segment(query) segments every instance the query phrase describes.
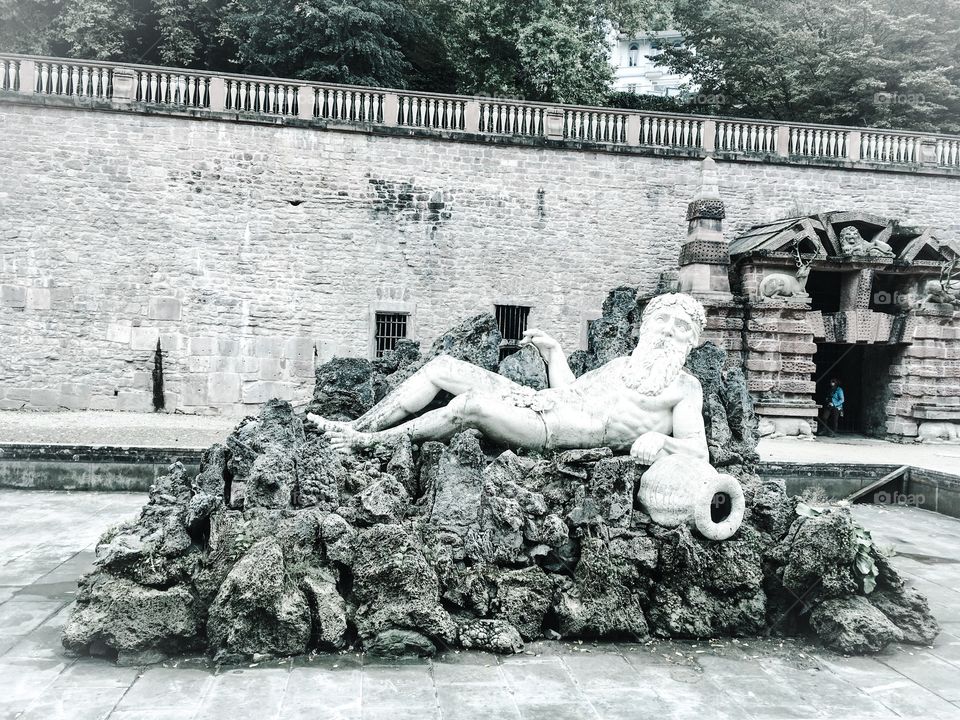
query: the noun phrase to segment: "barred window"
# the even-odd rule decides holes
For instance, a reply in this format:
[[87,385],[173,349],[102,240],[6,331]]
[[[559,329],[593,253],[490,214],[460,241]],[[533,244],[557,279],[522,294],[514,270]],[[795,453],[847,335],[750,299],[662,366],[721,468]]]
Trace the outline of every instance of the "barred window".
[[531,308],[527,306],[495,305],[495,316],[502,338],[499,355],[500,361],[519,350],[519,342],[527,328],[528,316]]
[[386,313],[376,312],[375,317],[375,341],[376,357],[382,357],[385,351],[395,350],[398,339],[407,338],[407,324],[408,316],[404,313]]

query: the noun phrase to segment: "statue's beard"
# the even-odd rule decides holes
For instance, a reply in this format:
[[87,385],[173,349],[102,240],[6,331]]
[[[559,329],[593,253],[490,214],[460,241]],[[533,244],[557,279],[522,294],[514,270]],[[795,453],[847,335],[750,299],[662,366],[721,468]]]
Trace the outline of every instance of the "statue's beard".
[[679,342],[667,336],[646,334],[640,336],[637,348],[632,355],[630,365],[625,377],[627,386],[645,395],[657,396],[672,383],[683,367],[690,348],[685,343]]

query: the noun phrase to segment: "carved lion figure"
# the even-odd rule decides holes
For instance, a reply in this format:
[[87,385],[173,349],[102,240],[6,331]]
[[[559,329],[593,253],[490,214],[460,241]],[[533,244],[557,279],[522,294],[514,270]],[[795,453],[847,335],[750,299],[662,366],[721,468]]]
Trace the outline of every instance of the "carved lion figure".
[[882,241],[876,239],[869,241],[865,240],[857,228],[853,226],[846,226],[839,232],[840,250],[844,256],[861,256],[894,257],[894,252],[890,245]]

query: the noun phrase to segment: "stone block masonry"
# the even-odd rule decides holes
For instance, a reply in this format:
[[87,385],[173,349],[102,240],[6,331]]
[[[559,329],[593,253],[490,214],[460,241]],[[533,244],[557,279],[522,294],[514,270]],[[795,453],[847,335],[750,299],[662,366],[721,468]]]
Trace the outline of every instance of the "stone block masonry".
[[[492,309],[495,303],[531,303],[530,324],[554,333],[569,352],[580,346],[585,318],[595,316],[609,288],[628,284],[652,293],[662,270],[675,268],[686,231],[685,212],[699,179],[698,159],[550,147],[459,141],[428,135],[330,130],[0,102],[0,168],[0,408],[150,410],[155,344],[162,344],[167,411],[245,414],[271,397],[307,402],[315,365],[337,354],[369,357],[375,310],[402,307],[413,313],[416,337],[427,343],[463,317]],[[795,213],[797,206],[829,210],[852,207],[930,227],[950,238],[960,234],[960,179],[948,174],[914,174],[750,162],[717,161],[728,238],[756,223]]]

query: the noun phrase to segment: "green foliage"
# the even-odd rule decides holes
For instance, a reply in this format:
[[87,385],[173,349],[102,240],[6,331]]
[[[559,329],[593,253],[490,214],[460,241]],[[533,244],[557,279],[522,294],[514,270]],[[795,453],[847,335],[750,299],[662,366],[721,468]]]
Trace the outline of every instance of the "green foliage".
[[872,540],[870,532],[859,525],[855,525],[855,536],[857,544],[857,550],[854,563],[863,593],[868,595],[876,588],[876,578],[879,574],[879,570],[875,564],[872,553],[877,552]]
[[656,62],[691,77],[699,93],[720,97],[720,114],[799,121],[950,131],[960,131],[960,0],[918,0],[909,4],[894,0],[856,0],[848,4],[827,0],[678,0],[674,13],[675,25],[688,39],[685,48],[667,48]]
[[[876,579],[879,574],[879,570],[874,561],[874,556],[882,554],[880,549],[874,544],[870,532],[858,524],[853,523],[857,548],[853,563],[854,574],[864,595],[869,594],[876,588]],[[795,511],[798,516],[810,518],[820,516],[830,509],[814,507],[800,500],[796,506]]]
[[604,100],[612,75],[606,42],[603,6],[593,0],[534,0],[520,4],[506,0],[469,0],[458,5],[447,34],[448,52],[462,92],[494,96],[506,96],[532,100],[588,104],[595,104]]
[[419,30],[421,24],[403,3],[392,0],[283,0],[266,4],[258,0],[230,0],[220,31],[222,36],[236,45],[238,65],[248,72],[365,85],[404,86],[411,67],[402,50],[405,39]]

